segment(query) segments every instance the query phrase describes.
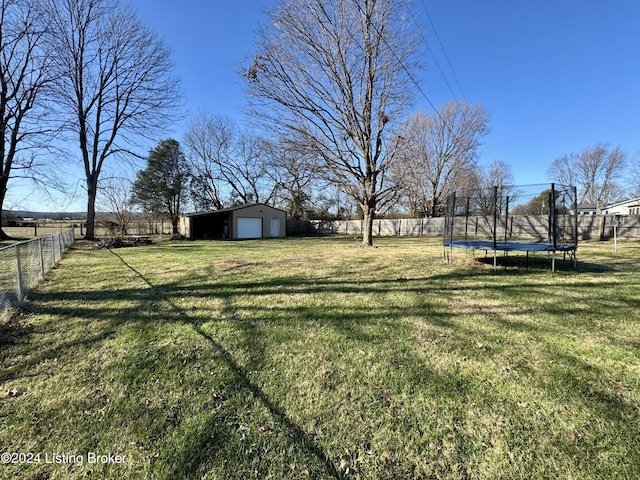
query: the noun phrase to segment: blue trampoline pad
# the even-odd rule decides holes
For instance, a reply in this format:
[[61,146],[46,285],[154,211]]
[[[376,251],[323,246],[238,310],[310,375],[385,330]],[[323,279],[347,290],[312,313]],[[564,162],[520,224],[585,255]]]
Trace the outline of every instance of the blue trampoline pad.
[[540,251],[572,251],[576,250],[576,246],[571,245],[564,243],[559,243],[554,246],[553,243],[541,242],[504,241],[495,242],[495,249],[494,242],[490,240],[454,240],[452,241],[446,240],[443,245],[456,248],[478,249],[483,250],[514,251]]

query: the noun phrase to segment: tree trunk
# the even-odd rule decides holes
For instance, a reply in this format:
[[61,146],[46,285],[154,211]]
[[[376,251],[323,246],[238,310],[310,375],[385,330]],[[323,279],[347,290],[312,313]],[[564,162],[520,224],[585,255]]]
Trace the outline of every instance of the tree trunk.
[[363,215],[363,234],[362,247],[373,247],[373,222],[375,215],[375,207],[367,205],[362,205]]
[[88,195],[87,212],[86,230],[84,238],[86,240],[95,240],[95,206],[97,190],[97,175],[92,175],[87,178]]
[[[0,216],[1,214],[3,205],[7,190],[8,175],[0,175]],[[4,232],[2,228],[1,219],[0,221],[0,239],[2,240],[11,239],[11,237]]]
[[437,201],[438,197],[436,193],[437,189],[437,185],[432,183],[431,187],[432,189],[431,202],[429,216],[433,218],[437,216]]

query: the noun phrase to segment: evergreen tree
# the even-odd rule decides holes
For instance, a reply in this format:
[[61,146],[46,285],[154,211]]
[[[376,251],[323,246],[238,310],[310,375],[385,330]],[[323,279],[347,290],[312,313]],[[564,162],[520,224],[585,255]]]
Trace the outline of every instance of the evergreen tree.
[[178,233],[178,221],[187,193],[188,181],[190,176],[187,162],[178,142],[172,138],[160,142],[156,148],[150,151],[147,161],[146,169],[139,171],[132,189],[132,204],[140,206],[146,212],[157,214],[165,214],[170,217],[172,225],[172,233],[175,237]]

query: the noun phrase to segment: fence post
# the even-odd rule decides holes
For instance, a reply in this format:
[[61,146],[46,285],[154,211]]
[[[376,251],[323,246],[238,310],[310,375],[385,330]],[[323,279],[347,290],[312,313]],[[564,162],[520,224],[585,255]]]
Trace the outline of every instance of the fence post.
[[47,238],[51,239],[50,240],[51,247],[51,261],[50,268],[54,267],[56,263],[55,240],[53,236]]
[[44,256],[43,251],[43,240],[41,236],[38,240],[38,244],[39,252],[40,264],[41,276],[44,280],[45,274]]
[[56,266],[57,260],[57,254],[58,244],[56,236],[52,236],[51,239],[52,262],[52,267]]
[[22,302],[24,295],[23,283],[21,267],[20,250],[20,245],[16,244],[15,248],[16,252],[16,261],[17,273],[18,299],[18,303]]

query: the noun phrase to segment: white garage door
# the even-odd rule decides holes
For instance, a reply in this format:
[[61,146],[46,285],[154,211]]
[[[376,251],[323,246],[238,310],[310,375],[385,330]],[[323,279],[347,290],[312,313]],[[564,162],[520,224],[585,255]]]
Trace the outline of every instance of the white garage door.
[[237,218],[237,238],[241,239],[262,238],[262,218]]

